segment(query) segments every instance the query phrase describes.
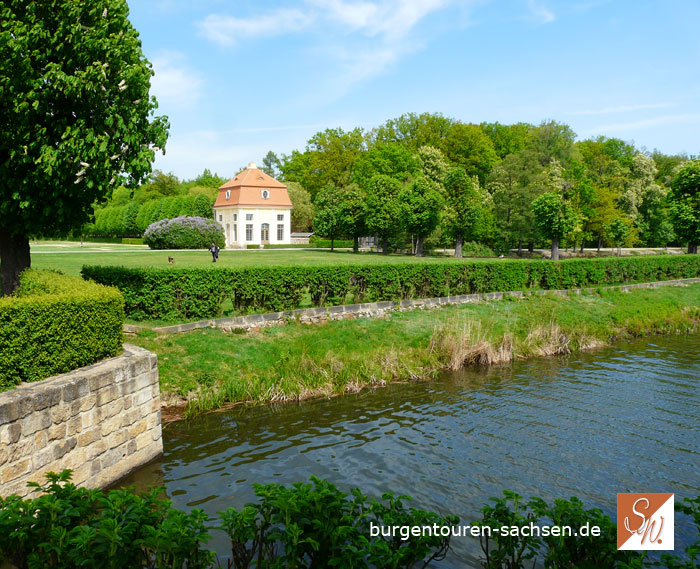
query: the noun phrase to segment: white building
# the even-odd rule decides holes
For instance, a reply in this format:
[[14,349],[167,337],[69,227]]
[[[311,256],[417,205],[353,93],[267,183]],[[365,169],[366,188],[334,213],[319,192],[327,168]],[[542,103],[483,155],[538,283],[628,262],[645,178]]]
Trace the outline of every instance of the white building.
[[227,248],[244,248],[248,245],[291,244],[291,214],[292,204],[285,186],[257,168],[256,163],[249,163],[248,168],[221,186],[214,207],[215,218],[224,228]]

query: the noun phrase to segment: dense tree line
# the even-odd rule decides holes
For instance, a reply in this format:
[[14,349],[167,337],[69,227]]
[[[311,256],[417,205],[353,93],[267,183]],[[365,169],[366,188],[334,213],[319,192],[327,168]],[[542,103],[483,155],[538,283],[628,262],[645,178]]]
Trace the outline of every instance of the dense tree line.
[[477,241],[499,251],[549,245],[555,258],[561,245],[581,250],[586,246],[665,246],[674,242],[695,249],[698,239],[698,163],[687,156],[644,151],[621,139],[602,137],[580,141],[568,125],[549,120],[537,125],[522,123],[507,125],[496,123],[466,124],[439,114],[408,113],[370,130],[328,129],[311,137],[305,149],[280,158],[270,152],[265,159],[284,181],[297,183],[309,193],[314,210],[313,230],[329,238],[377,235],[383,250],[402,249],[412,243],[415,253],[421,255],[425,244],[454,246],[458,256],[464,241]]
[[[293,203],[292,231],[310,231],[329,239],[352,238],[357,248],[361,236],[376,236],[383,251],[411,249],[417,255],[434,246],[454,247],[458,257],[466,241],[485,245],[498,252],[548,246],[556,259],[562,246],[582,252],[584,247],[621,246],[662,246],[680,244],[695,252],[700,235],[699,164],[687,156],[641,151],[631,143],[615,138],[600,137],[579,141],[570,126],[552,120],[536,125],[521,123],[506,125],[498,123],[466,124],[441,115],[408,113],[372,129],[327,129],[314,135],[303,149],[278,157],[272,150],[263,157],[261,170],[286,183]],[[180,181],[173,175],[156,171],[147,183],[132,192],[118,187],[106,205],[96,208],[94,224],[86,228],[96,234],[140,235],[151,222],[183,215],[212,216],[211,207],[223,179],[206,170],[194,180]]]

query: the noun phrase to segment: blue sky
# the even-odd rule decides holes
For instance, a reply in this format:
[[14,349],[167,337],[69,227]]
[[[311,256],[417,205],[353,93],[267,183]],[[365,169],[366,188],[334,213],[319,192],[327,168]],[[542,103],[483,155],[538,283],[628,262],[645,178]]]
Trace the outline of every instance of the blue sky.
[[276,0],[129,0],[132,22],[141,35],[144,51],[156,70],[152,90],[172,125],[165,155],[157,157],[154,167],[191,179],[206,168],[228,177],[250,161],[260,162],[269,149],[279,154],[303,149],[308,138],[324,128],[370,128],[407,112],[438,112],[465,122],[498,121],[506,123],[552,119],[570,124],[581,140],[599,134],[619,137],[644,147],[670,153],[700,153],[700,0]]

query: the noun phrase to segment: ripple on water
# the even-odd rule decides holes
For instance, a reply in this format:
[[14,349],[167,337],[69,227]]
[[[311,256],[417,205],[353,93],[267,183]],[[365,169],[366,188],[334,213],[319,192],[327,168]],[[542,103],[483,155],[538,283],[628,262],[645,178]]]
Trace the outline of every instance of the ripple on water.
[[[700,494],[700,480],[696,471],[700,460],[700,419],[696,411],[700,404],[700,336],[687,336],[641,341],[564,359],[541,359],[450,374],[430,383],[392,386],[340,398],[279,406],[236,409],[169,426],[165,433],[165,453],[161,460],[138,471],[126,483],[165,485],[176,507],[199,507],[212,514],[229,506],[240,507],[254,498],[251,483],[307,481],[310,475],[325,477],[345,489],[359,487],[375,497],[387,492],[412,494],[415,506],[459,515],[466,522],[476,519],[480,506],[506,488],[526,496],[537,495],[547,499],[577,495],[588,505],[613,514],[617,491],[673,491],[680,497]],[[477,540],[454,539],[455,554],[441,563],[440,567],[476,566]],[[690,526],[677,523],[676,540],[689,540]],[[229,546],[219,535],[212,544],[224,556]]]

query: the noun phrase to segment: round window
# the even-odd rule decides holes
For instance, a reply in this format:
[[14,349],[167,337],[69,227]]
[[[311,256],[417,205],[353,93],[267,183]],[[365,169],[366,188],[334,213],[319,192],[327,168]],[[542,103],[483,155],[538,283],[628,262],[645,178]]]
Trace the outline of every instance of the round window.
[[270,194],[269,190],[265,189],[264,188],[261,192],[262,199],[268,199]]

